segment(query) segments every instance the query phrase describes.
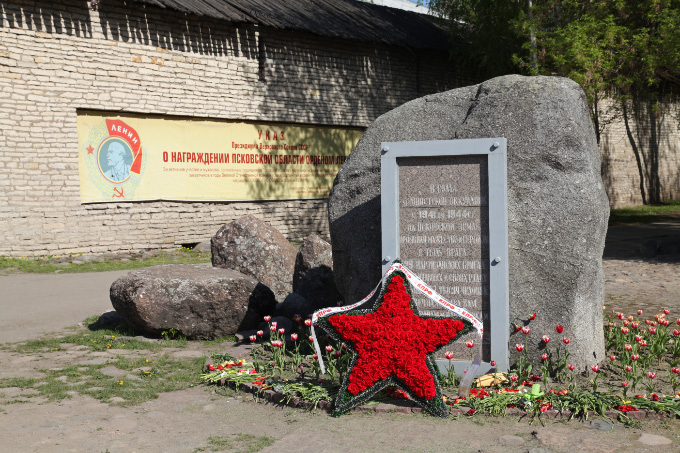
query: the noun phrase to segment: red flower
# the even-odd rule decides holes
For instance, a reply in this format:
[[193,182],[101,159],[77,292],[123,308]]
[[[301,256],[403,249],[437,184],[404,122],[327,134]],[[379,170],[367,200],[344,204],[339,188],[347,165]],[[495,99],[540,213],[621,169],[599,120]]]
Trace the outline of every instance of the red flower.
[[534,314],[530,315],[529,319],[532,320],[534,320],[536,317],[537,316],[536,313],[532,313]]
[[619,313],[616,314],[617,318],[622,319],[620,320],[624,319],[624,314],[619,312]]
[[680,335],[680,330],[676,329],[673,330],[673,335],[676,336]]
[[634,329],[638,329],[639,325],[639,322],[631,322],[631,327]]
[[638,342],[642,340],[642,336],[638,335],[634,335],[636,336],[634,337],[636,342]]
[[342,337],[346,341],[351,342],[358,355],[355,366],[349,371],[347,391],[354,396],[378,382],[394,375],[398,379],[417,396],[432,399],[436,394],[435,380],[427,366],[426,357],[438,347],[449,343],[465,325],[462,321],[447,318],[441,319],[423,318],[415,314],[411,307],[411,298],[404,285],[404,279],[397,275],[392,278],[382,299],[375,311],[364,314],[336,314],[328,317],[328,321]]
[[624,334],[628,334],[629,332],[629,328],[627,327],[621,327],[621,332]]
[[318,356],[317,354],[313,354],[312,358],[313,358],[314,361],[318,360]]
[[616,409],[622,412],[626,412],[630,411],[634,412],[639,410],[633,406],[629,405],[623,405],[621,406],[616,407]]
[[328,344],[325,348],[325,349],[327,352],[331,352],[333,351],[333,347],[329,345]]
[[592,371],[596,373],[599,371],[599,366],[597,365],[593,365],[591,368]]
[[257,336],[255,335],[251,335],[249,338],[251,342],[253,342],[257,341]]
[[445,358],[449,360],[450,360],[454,358],[454,352],[450,351],[447,351],[445,354]]
[[574,371],[575,367],[575,365],[571,364],[570,363],[567,367],[570,371]]
[[548,359],[548,355],[547,353],[544,353],[541,355],[541,359],[544,361]]
[[654,379],[656,376],[656,374],[657,373],[649,371],[651,372],[648,372],[648,378],[650,379]]
[[263,336],[264,334],[265,333],[261,330],[260,330],[255,333],[259,336]]
[[306,319],[304,322],[305,326],[309,327],[313,324],[312,323],[311,319]]
[[522,327],[521,332],[522,330],[522,333],[526,335],[530,333],[530,328],[528,327]]
[[278,333],[282,335],[285,333],[285,329],[284,328],[280,328],[279,330],[278,328]]
[[312,335],[311,334],[308,338],[311,343],[312,341],[313,343],[314,339]]
[[337,358],[341,356],[342,355],[342,351],[341,350],[337,350],[334,352],[334,356]]
[[298,334],[296,333],[292,333],[290,337],[292,341],[297,341],[298,339]]
[[629,344],[625,344],[624,349],[629,352],[632,351],[632,346]]
[[277,331],[276,330],[276,326],[272,325],[270,327],[270,331],[273,332]]
[[671,371],[676,374],[680,373],[680,368],[676,367],[672,367],[674,368],[671,368]]
[[516,344],[516,349],[518,352],[522,352],[524,349],[524,345],[522,344]]
[[518,381],[519,377],[515,374],[513,374],[510,376],[510,380],[514,382]]
[[209,371],[214,371],[215,369],[215,367],[211,364],[209,364],[208,367]]
[[475,342],[473,341],[475,340],[469,340],[471,341],[466,341],[466,343],[465,343],[468,348],[470,348],[474,347]]
[[471,416],[477,411],[474,409],[469,409],[467,413],[466,414],[466,415]]
[[545,335],[542,338],[542,342],[546,344],[550,342],[550,340],[551,340],[549,336]]
[[563,332],[564,327],[560,325],[557,325],[556,327],[556,331],[559,335],[560,334]]
[[651,396],[652,401],[660,401],[660,399],[657,395],[653,393]]
[[642,315],[643,311],[640,309],[637,311],[638,315]]
[[625,326],[627,326],[631,323],[627,320],[625,320],[621,323]]
[[616,361],[617,357],[615,355],[611,355],[609,358],[611,362],[612,362]]
[[636,361],[639,359],[639,355],[637,354],[632,354],[631,356],[631,360]]
[[657,330],[655,327],[650,327],[649,326],[648,331],[650,334],[655,334]]
[[632,371],[632,366],[630,365],[626,365],[625,368],[625,370],[629,372]]
[[562,340],[565,345],[570,343],[570,339],[569,338],[565,338]]
[[496,366],[496,362],[493,360],[490,361],[490,366],[494,367]]
[[646,340],[641,340],[637,343],[642,347],[648,346],[647,345],[647,344]]
[[271,320],[271,316],[267,315],[268,316],[264,316],[264,318],[263,318],[265,322],[269,322]]
[[522,327],[518,325],[516,325],[515,328],[515,332],[522,330]]
[[626,381],[622,381],[621,384],[622,387],[627,387],[628,383]]
[[670,310],[668,309],[664,309],[663,312],[665,315],[669,315],[670,314]]

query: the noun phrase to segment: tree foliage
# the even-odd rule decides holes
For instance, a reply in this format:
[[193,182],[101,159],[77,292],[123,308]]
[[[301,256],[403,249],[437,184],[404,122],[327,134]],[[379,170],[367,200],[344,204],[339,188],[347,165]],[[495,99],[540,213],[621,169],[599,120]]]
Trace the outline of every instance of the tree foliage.
[[[586,94],[599,141],[601,134],[612,121],[623,120],[638,166],[644,203],[659,201],[658,172],[658,149],[662,115],[680,91],[680,0],[496,0],[432,0],[428,3],[432,10],[451,19],[451,30],[455,57],[468,59],[483,68],[487,76],[511,73],[558,75],[571,78],[582,86]],[[649,129],[643,135],[641,125]]]

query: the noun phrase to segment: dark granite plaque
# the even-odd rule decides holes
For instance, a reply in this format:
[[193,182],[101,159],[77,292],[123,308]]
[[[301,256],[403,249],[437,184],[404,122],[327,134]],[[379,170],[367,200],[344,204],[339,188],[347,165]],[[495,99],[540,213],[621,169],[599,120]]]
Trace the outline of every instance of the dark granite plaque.
[[[441,359],[446,350],[453,350],[457,359],[468,359],[482,346],[482,360],[490,360],[490,331],[489,318],[490,300],[489,245],[488,172],[488,157],[484,155],[413,157],[396,158],[399,168],[399,237],[400,257],[404,263],[408,267],[450,302],[467,309],[484,323],[485,335],[481,345],[476,331],[457,341],[450,347],[444,348],[436,356]],[[449,312],[417,291],[413,292],[421,314],[452,316]],[[477,346],[471,351],[465,346],[465,340],[474,340]]]

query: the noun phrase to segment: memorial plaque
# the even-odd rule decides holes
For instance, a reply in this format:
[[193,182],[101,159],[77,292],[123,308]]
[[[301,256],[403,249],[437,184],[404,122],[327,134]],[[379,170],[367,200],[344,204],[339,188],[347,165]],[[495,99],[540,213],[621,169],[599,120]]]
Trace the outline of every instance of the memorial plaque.
[[[439,293],[455,305],[465,308],[484,323],[486,333],[482,343],[482,358],[490,361],[489,289],[488,174],[488,157],[484,155],[470,156],[406,157],[396,159],[399,170],[399,237],[400,257],[404,264]],[[414,298],[422,315],[450,316],[450,312],[416,290]],[[475,340],[479,347],[479,336],[474,332],[455,342],[449,350],[453,350],[458,358],[468,357],[473,353],[465,347],[464,340]],[[436,357],[442,358],[445,350],[441,350]]]
[[[508,325],[507,200],[505,139],[476,139],[443,141],[383,143],[381,178],[381,203],[383,263],[384,272],[394,258],[398,258],[433,289],[450,302],[467,310],[484,323],[484,337],[480,340],[476,330],[439,351],[436,357],[442,359],[446,350],[452,350],[465,367],[477,352],[486,364],[480,371],[487,369],[492,358],[502,370],[508,367]],[[412,294],[421,314],[437,316],[455,316],[450,312],[415,289]],[[468,340],[475,340],[475,347],[469,350],[464,343]]]

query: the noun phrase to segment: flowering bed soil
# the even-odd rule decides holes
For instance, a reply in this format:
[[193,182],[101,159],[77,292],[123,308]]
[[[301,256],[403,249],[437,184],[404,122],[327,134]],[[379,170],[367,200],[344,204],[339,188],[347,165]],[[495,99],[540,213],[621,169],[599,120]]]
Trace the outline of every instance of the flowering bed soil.
[[[578,370],[569,360],[569,328],[558,324],[550,335],[558,334],[552,339],[544,332],[532,332],[531,322],[537,314],[510,326],[515,338],[523,342],[516,345],[519,356],[509,372],[488,375],[476,380],[467,398],[446,397],[457,394],[457,381],[451,377],[437,376],[443,390],[436,392],[440,410],[434,415],[516,415],[537,418],[586,418],[592,415],[620,419],[624,421],[680,416],[680,320],[670,320],[670,312],[666,310],[650,319],[644,319],[640,310],[637,316],[626,317],[620,313],[605,323],[605,338],[608,358],[603,363]],[[202,378],[205,382],[244,388],[265,400],[307,408],[333,409],[334,415],[353,409],[364,411],[418,413],[423,406],[416,407],[412,389],[388,383],[355,405],[336,408],[338,392],[347,391],[347,374],[356,361],[351,347],[332,335],[319,337],[328,374],[321,376],[317,356],[311,343],[312,322],[297,317],[292,333],[287,333],[265,318],[271,332],[271,340],[252,350],[252,363],[216,354]],[[543,343],[543,354],[538,361],[531,360],[523,344]],[[260,342],[262,331],[250,338],[251,343]],[[446,358],[453,359],[453,352],[446,352]],[[395,396],[401,400],[395,405],[393,400]]]

